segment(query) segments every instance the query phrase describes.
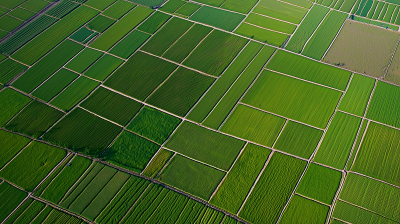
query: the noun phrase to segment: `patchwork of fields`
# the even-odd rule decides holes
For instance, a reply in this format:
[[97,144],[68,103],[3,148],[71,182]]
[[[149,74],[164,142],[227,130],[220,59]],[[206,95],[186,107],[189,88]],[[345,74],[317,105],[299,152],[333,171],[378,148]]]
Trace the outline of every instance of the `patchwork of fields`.
[[0,223],[291,223],[400,223],[400,52],[399,48],[400,1],[352,0],[112,0],[0,0]]

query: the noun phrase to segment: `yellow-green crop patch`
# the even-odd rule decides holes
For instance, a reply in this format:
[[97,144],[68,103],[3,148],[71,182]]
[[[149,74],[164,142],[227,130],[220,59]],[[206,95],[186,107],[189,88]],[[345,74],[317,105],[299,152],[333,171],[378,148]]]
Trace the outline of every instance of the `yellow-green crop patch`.
[[329,209],[331,209],[327,206],[311,200],[305,198],[298,195],[293,195],[293,196],[281,219],[279,223],[287,224],[294,223],[325,223],[328,217]]
[[188,122],[184,122],[169,140],[165,146],[168,148],[200,161],[204,162],[217,167],[221,169],[228,170],[244,145],[243,141],[218,133]]
[[221,128],[221,131],[248,140],[270,147],[271,147],[281,130],[286,121],[285,119],[250,107],[239,104],[233,112],[229,117]]
[[64,66],[69,69],[70,69],[79,73],[82,73],[92,64],[99,58],[103,55],[103,53],[89,48],[85,48],[85,49],[73,58],[69,63]]
[[203,6],[193,14],[190,18],[192,20],[210,25],[219,28],[229,31],[233,31],[240,23],[245,17],[244,15],[211,7],[207,6]]
[[0,125],[2,126],[6,124],[11,118],[21,110],[24,106],[28,104],[31,100],[30,98],[20,93],[9,88],[4,88],[0,93],[0,98],[2,99],[0,102],[0,115],[1,113],[0,121]]
[[[341,92],[326,88],[310,83],[268,71],[263,71],[260,76],[248,92],[243,98],[242,102],[264,110],[315,126],[323,129],[327,125],[329,120],[332,115],[341,96]],[[268,94],[264,94],[266,90],[268,90]]]
[[235,31],[235,33],[263,42],[269,44],[280,47],[288,38],[289,36],[286,34],[280,33],[265,29],[246,23],[242,23]]
[[0,159],[0,170],[8,162],[24,147],[31,141],[27,138],[16,134],[11,133],[6,131],[0,130],[0,143],[2,147],[1,151],[2,155]]
[[254,9],[253,12],[264,15],[274,18],[286,21],[297,24],[299,24],[304,16],[305,16],[308,10],[303,8],[288,4],[282,1],[270,0],[261,0]]

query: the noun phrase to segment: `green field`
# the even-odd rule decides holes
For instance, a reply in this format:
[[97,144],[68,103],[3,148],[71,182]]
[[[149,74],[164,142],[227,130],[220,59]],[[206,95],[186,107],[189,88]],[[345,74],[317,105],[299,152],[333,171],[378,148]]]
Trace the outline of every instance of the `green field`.
[[0,199],[1,197],[0,204],[1,211],[0,214],[0,220],[3,222],[6,217],[22,202],[27,195],[28,194],[18,189],[7,183],[3,182],[0,185]]
[[0,115],[1,113],[0,121],[0,125],[3,126],[12,118],[32,100],[28,97],[20,93],[9,88],[4,88],[0,93],[0,98],[5,100],[0,100]]
[[245,23],[242,23],[235,31],[237,34],[245,36],[252,39],[276,46],[282,46],[284,42],[290,37],[286,34],[279,33],[264,29]]
[[115,70],[119,67],[123,61],[117,58],[107,54],[105,54],[83,74],[91,78],[93,78],[97,80],[102,81],[106,78]]
[[147,168],[144,170],[143,175],[150,177],[155,178],[156,176],[173,155],[173,152],[163,149],[161,149],[149,164]]
[[110,50],[110,53],[120,57],[126,59],[142,45],[150,36],[149,34],[144,33],[137,30],[135,30],[128,35],[120,42],[116,45]]
[[165,22],[171,18],[172,17],[168,15],[160,12],[155,12],[144,22],[138,27],[136,28],[139,30],[150,34],[154,34]]
[[246,16],[238,14],[231,12],[222,10],[206,6],[203,6],[190,17],[191,20],[203,23],[219,28],[229,31],[233,31],[238,25],[245,17]]
[[2,150],[2,156],[0,160],[0,168],[2,168],[24,147],[31,141],[27,138],[19,135],[13,134],[9,132],[1,130],[0,133],[1,139],[0,141],[3,149]]
[[82,73],[92,64],[99,58],[103,55],[103,53],[89,48],[86,48],[82,51],[72,59],[69,63],[65,65],[65,67],[74,71],[78,73]]
[[329,210],[329,207],[318,203],[314,201],[307,199],[297,195],[294,195],[291,200],[285,212],[282,217],[280,223],[309,223],[307,222],[314,223],[325,223],[326,221]]

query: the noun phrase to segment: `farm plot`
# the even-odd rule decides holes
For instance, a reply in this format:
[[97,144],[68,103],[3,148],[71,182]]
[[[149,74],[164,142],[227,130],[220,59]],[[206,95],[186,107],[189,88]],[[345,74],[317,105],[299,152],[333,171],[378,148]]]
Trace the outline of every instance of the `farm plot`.
[[117,58],[107,54],[106,54],[93,64],[84,74],[84,75],[97,80],[102,81],[107,77],[123,63],[123,60]]
[[171,72],[175,70],[177,66],[173,64],[158,58],[149,55],[141,52],[136,52],[133,56],[110,77],[104,84],[104,85],[131,96],[140,100],[144,100],[169,76]]
[[0,159],[0,170],[9,161],[24,147],[30,142],[30,139],[14,134],[11,133],[6,131],[0,130],[0,144],[2,145],[2,149],[1,150],[2,156]]
[[173,13],[185,4],[185,1],[179,0],[169,0],[168,2],[161,7],[161,10],[165,12],[173,14]]
[[99,83],[83,76],[81,76],[72,83],[64,90],[53,99],[50,103],[55,106],[65,111],[69,111],[72,108],[83,99],[92,91],[99,85]]
[[261,44],[254,42],[249,42],[249,43],[221,76],[208,91],[203,97],[189,114],[188,119],[199,122],[203,121],[213,108],[218,102],[241,73],[262,48]]
[[161,108],[178,115],[184,117],[187,113],[215,80],[211,77],[203,75],[194,71],[181,67],[180,67],[167,80],[150,96],[146,102],[155,106]]
[[23,21],[17,19],[7,15],[3,15],[5,16],[0,17],[0,29],[5,31],[10,32],[12,31],[23,23]]
[[244,15],[239,14],[207,6],[203,6],[190,17],[191,20],[210,25],[219,28],[229,31],[233,31],[245,17]]
[[29,223],[34,220],[37,215],[47,206],[43,203],[32,199],[28,199],[9,217],[5,223]]
[[79,75],[75,73],[65,69],[61,69],[46,81],[32,93],[33,96],[38,98],[46,102],[48,102],[66,87],[76,79]]
[[68,162],[69,166],[65,164],[61,169],[62,169],[57,176],[53,179],[49,185],[42,187],[45,187],[44,191],[39,194],[38,196],[53,203],[58,204],[67,192],[74,184],[84,173],[87,168],[92,164],[92,161],[83,157],[75,156],[72,160]]
[[39,34],[44,30],[50,26],[58,20],[56,19],[48,16],[42,15],[26,26],[20,30],[15,34],[0,45],[0,52],[10,55],[13,53],[30,40]]
[[221,6],[221,8],[227,9],[233,11],[240,12],[238,13],[248,14],[254,6],[258,1],[256,0],[226,0]]
[[328,13],[329,9],[325,7],[318,5],[314,5],[308,13],[299,27],[288,43],[286,47],[286,49],[300,54],[304,47],[304,46],[307,41],[311,36],[325,16]]
[[48,131],[43,137],[44,140],[55,143],[59,145],[65,146],[74,150],[88,155],[99,156],[117,135],[121,130],[121,128],[100,118],[81,109],[77,108],[70,113]]
[[323,61],[350,69],[357,72],[362,73],[376,77],[379,77],[385,74],[385,70],[389,63],[393,49],[399,37],[398,33],[372,26],[363,23],[347,20],[345,24],[332,46],[323,60]]
[[244,145],[244,142],[234,138],[215,132],[206,129],[189,122],[184,122],[169,140],[165,146],[166,147],[190,157],[217,167],[224,170],[228,170]]
[[119,94],[101,87],[100,87],[87,99],[81,104],[82,107],[99,115],[106,118],[118,123],[122,125],[126,125],[140,109],[142,106],[142,104],[138,102],[123,96]]
[[33,16],[35,15],[35,13],[18,7],[12,10],[12,11],[8,13],[8,15],[12,16],[21,20],[23,20],[25,21],[29,19]]
[[342,5],[339,9],[341,11],[345,12],[350,13],[353,8],[353,7],[357,0],[345,0]]
[[46,15],[47,15],[61,19],[62,18],[69,13],[79,6],[80,6],[79,4],[72,1],[66,0],[61,0],[56,6],[51,8],[47,11],[46,10]]
[[395,53],[389,68],[388,69],[386,76],[384,78],[385,81],[391,82],[395,84],[400,85],[400,51],[398,48]]
[[85,27],[83,27],[70,36],[70,39],[80,42],[82,42],[92,35],[93,33],[94,35],[94,31],[90,30]]
[[21,7],[35,12],[38,12],[44,8],[50,3],[42,0],[29,0],[27,1],[21,5]]
[[123,16],[129,11],[137,5],[131,3],[127,1],[122,0],[118,0],[118,2],[114,3],[111,7],[107,8],[102,14],[108,17],[115,19],[119,19]]
[[302,54],[318,60],[320,60],[324,55],[326,51],[329,47],[342,26],[348,16],[349,15],[338,11],[330,11],[324,20],[308,42],[305,46]]
[[261,28],[258,27],[247,23],[242,23],[235,31],[235,33],[260,41],[266,43],[276,46],[282,46],[282,44],[286,41],[289,36],[289,35],[281,33],[279,33],[269,30]]
[[65,67],[74,71],[78,73],[82,73],[92,64],[99,58],[103,55],[103,53],[89,48],[86,48],[82,51],[72,59],[69,63],[65,65]]
[[306,125],[291,121],[287,121],[287,123],[281,133],[274,146],[275,149],[299,156],[303,158],[308,159],[312,154],[316,148],[319,142],[321,137],[322,137],[323,131],[316,129]]
[[247,41],[246,39],[217,30],[215,30],[206,37],[202,42],[184,62],[183,64],[190,67],[194,68],[211,75],[215,76],[219,76],[228,65],[242,48],[243,48]]
[[[248,92],[243,98],[242,102],[262,109],[271,112],[299,121],[324,129],[327,124],[334,111],[337,104],[341,96],[341,92],[326,88],[269,71],[264,71]],[[261,93],[266,90],[270,91],[268,95]]]
[[360,116],[363,116],[366,109],[367,104],[370,97],[370,94],[374,86],[375,80],[367,77],[356,74],[354,74],[352,80],[348,89],[340,104],[338,109]]
[[146,176],[153,178],[157,177],[156,176],[170,159],[174,154],[174,153],[170,151],[165,149],[161,149],[149,164],[145,170],[144,169],[143,175]]
[[340,69],[305,58],[298,55],[294,54],[284,51],[277,51],[277,52],[268,64],[266,68],[300,78],[342,90],[345,90],[346,87],[351,75],[351,72]]
[[273,0],[261,0],[257,5],[252,12],[281,20],[297,24],[299,24],[304,16],[305,16],[308,10],[300,7],[297,7],[293,5],[285,3],[285,2]]
[[27,68],[26,66],[7,58],[7,59],[1,62],[0,65],[0,83],[2,84],[6,84],[12,80],[15,77],[24,72]]
[[342,176],[341,172],[326,167],[311,163],[307,170],[298,187],[296,191],[297,193],[316,200],[322,202],[326,204],[332,204],[336,193],[339,187]]
[[[170,191],[166,196],[164,200],[159,204],[159,206],[153,213],[148,220],[149,223],[155,223],[159,222],[164,223],[168,222],[175,223],[178,218],[179,218],[180,214],[183,210],[190,199],[183,195],[173,191]],[[217,217],[220,218],[218,221],[217,220],[213,220],[214,222],[222,221],[220,220],[225,215],[222,213],[218,212],[222,217]],[[211,222],[211,220],[208,221]]]
[[43,32],[34,39],[14,53],[12,56],[13,58],[26,64],[31,65],[54,47],[78,28],[80,27],[96,15],[98,14],[98,11],[87,7],[81,6],[75,10],[58,22]]
[[150,36],[149,34],[136,30],[134,30],[127,36],[111,49],[110,52],[112,54],[126,59],[142,45]]
[[367,117],[374,120],[393,126],[400,128],[400,120],[398,119],[400,110],[399,111],[400,105],[399,99],[400,95],[400,88],[398,87],[384,82],[378,81],[377,85],[371,100],[367,113]]
[[131,170],[137,172],[141,172],[160,147],[160,146],[154,143],[128,131],[124,131],[103,155],[103,158],[111,163]]
[[0,98],[2,99],[0,102],[0,115],[1,113],[0,122],[0,126],[4,126],[7,122],[8,121],[31,101],[32,100],[28,97],[20,93],[9,88],[5,88],[7,89],[3,89],[0,93]]
[[338,169],[343,169],[346,164],[348,158],[357,134],[358,129],[361,123],[361,118],[360,118],[340,112],[337,112],[334,117],[318,150],[314,160],[319,163],[325,164]]
[[23,0],[18,0],[12,1],[4,0],[0,2],[0,5],[6,8],[11,9],[12,9],[18,6],[25,1]]
[[117,1],[115,0],[100,0],[102,1],[96,0],[90,0],[86,2],[85,1],[85,5],[91,6],[92,7],[101,11],[105,11],[104,10],[115,2]]
[[147,138],[152,140],[159,144],[163,144],[172,133],[181,121],[179,118],[173,116],[160,111],[153,108],[148,107],[144,107],[135,117],[132,121],[127,127],[127,129],[131,130],[136,133]]
[[272,146],[286,121],[285,119],[250,107],[239,104],[232,113],[221,128],[221,131],[229,134],[249,140],[269,147],[273,147]]
[[282,217],[279,223],[325,223],[329,212],[329,207],[316,202],[305,198],[298,195],[294,195],[291,200]]
[[260,178],[241,211],[238,216],[252,223],[275,223],[295,187],[305,167],[307,162],[279,153],[274,153],[272,157]]
[[27,195],[28,194],[18,189],[7,183],[3,182],[0,185],[0,221],[2,221],[3,222],[6,217],[22,202]]
[[[30,144],[13,160],[0,172],[0,176],[5,179],[17,185],[30,192],[34,189],[47,174],[66,156],[66,152],[64,150],[41,143],[35,141]],[[37,158],[33,161],[32,158]]]
[[6,129],[16,132],[22,133],[30,136],[39,137],[53,124],[65,114],[62,112],[44,104],[37,101],[33,101],[5,126]]
[[96,31],[100,33],[102,33],[105,31],[111,26],[115,23],[115,20],[109,18],[104,16],[99,15],[88,23],[87,26],[90,30]]
[[192,28],[185,33],[181,38],[165,52],[164,51],[163,57],[173,61],[175,61],[179,63],[183,61],[204,38],[212,31],[212,28],[197,24],[195,24]]
[[198,10],[201,6],[201,5],[189,2],[185,4],[177,10],[176,10],[175,14],[180,15],[186,16],[189,17]]
[[174,17],[165,25],[141,48],[141,50],[160,56],[183,35],[192,27],[193,23],[176,17]]
[[354,164],[352,168],[354,171],[380,179],[396,185],[400,185],[400,171],[396,167],[398,163],[400,143],[396,140],[400,137],[400,131],[383,125],[372,122],[370,122],[366,133],[358,153]]
[[47,217],[44,219],[43,224],[49,224],[54,223],[63,224],[78,223],[82,223],[82,220],[75,217],[66,213],[60,211],[56,209],[52,209]]
[[254,59],[251,63],[231,87],[229,90],[212,112],[203,123],[205,125],[214,129],[218,129],[228,115],[253,81],[254,81],[262,69],[266,62],[271,56],[275,50],[274,48],[265,46]]
[[271,150],[252,144],[248,144],[227,176],[218,189],[214,196],[211,198],[210,203],[226,210],[236,215],[249,192],[258,175],[261,171],[271,152]]
[[156,11],[155,13],[154,13],[136,29],[150,34],[153,34],[171,18],[171,16],[161,12]]
[[148,185],[149,185],[149,181],[142,178],[132,176],[127,180],[126,184],[122,187],[120,191],[110,203],[96,219],[96,223],[101,223],[99,224],[108,223],[113,223],[117,222],[122,219],[136,201],[142,194],[145,190]]
[[208,200],[222,179],[224,177],[225,173],[208,166],[196,162],[180,155],[176,155],[162,172],[158,178],[161,181],[183,190],[183,191],[188,192],[205,200]]
[[139,6],[137,6],[111,27],[102,35],[93,42],[90,46],[94,48],[106,51],[108,50],[135,27],[143,20],[150,15],[153,11],[151,9]]
[[66,40],[32,67],[13,83],[14,87],[28,93],[34,90],[38,86],[55,72],[59,69],[67,62],[80,51],[85,47],[78,44],[68,40]]
[[251,24],[268,29],[288,34],[292,34],[295,30],[297,26],[289,23],[287,23],[267,17],[253,13],[250,13],[244,22]]
[[400,189],[384,183],[365,177],[353,173],[349,173],[347,177],[342,191],[340,195],[340,199],[353,204],[369,210],[379,215],[383,216],[392,220],[398,222],[400,221],[400,209],[397,202],[400,198]]

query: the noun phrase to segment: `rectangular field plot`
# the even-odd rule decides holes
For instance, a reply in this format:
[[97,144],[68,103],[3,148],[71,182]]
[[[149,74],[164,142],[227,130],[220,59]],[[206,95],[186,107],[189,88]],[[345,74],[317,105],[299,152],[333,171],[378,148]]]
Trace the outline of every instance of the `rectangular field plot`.
[[184,122],[178,129],[170,139],[165,146],[171,149],[193,158],[225,170],[228,170],[244,145],[244,142],[225,135],[214,132],[188,122]]
[[142,194],[145,190],[148,185],[149,185],[149,181],[142,178],[131,176],[126,183],[115,197],[110,203],[96,219],[96,223],[104,224],[105,223],[110,223],[115,222],[121,220],[136,201]]
[[120,19],[123,16],[129,11],[137,5],[131,3],[127,1],[122,0],[118,0],[118,2],[114,3],[111,7],[107,8],[102,14],[108,17],[116,19]]
[[30,139],[21,136],[16,134],[13,134],[9,132],[1,130],[0,133],[0,144],[2,145],[2,149],[1,150],[2,156],[0,159],[0,169],[4,167],[14,156],[18,154],[18,152],[30,142]]
[[210,201],[210,203],[226,210],[234,214],[236,214],[240,208],[251,188],[258,175],[261,171],[271,152],[271,150],[252,144],[248,144],[231,170],[219,188],[216,193]]
[[214,30],[207,38],[203,40],[203,41],[184,62],[183,64],[190,67],[197,69],[211,75],[215,76],[219,76],[222,72],[228,65],[242,48],[243,48],[247,41],[246,39],[220,31]]
[[189,17],[201,7],[201,5],[188,2],[177,10],[176,11],[175,13],[181,15],[183,15]]
[[65,69],[61,69],[46,81],[32,93],[33,96],[38,98],[46,102],[48,102],[78,77],[79,75],[75,73]]
[[21,8],[15,8],[14,10],[9,13],[9,15],[10,15],[17,18],[25,21],[29,19],[30,18],[35,15],[35,13]]
[[[30,192],[37,186],[44,177],[66,156],[66,152],[62,149],[54,147],[41,143],[34,141],[27,147],[10,163],[0,172],[0,176],[5,179],[17,185]],[[31,158],[37,158],[34,160]]]
[[7,217],[24,199],[27,195],[28,194],[20,190],[5,182],[2,182],[0,185],[0,221],[4,221]]
[[246,23],[242,23],[235,31],[235,33],[263,42],[276,46],[282,46],[282,44],[286,41],[289,36],[289,35],[281,33],[274,32],[270,30],[268,30]]
[[293,195],[293,196],[280,221],[280,223],[294,223],[292,222],[301,223],[325,223],[328,217],[329,210],[330,208],[317,202],[307,199],[298,195]]
[[370,98],[370,94],[374,86],[375,80],[367,77],[356,74],[354,74],[352,80],[348,89],[340,104],[338,109],[360,116],[363,116],[369,99]]
[[233,11],[240,12],[238,13],[248,14],[254,6],[258,1],[256,0],[226,0],[221,6],[221,8],[227,9]]
[[154,11],[151,9],[139,6],[131,11],[120,20],[111,27],[102,35],[98,38],[90,45],[91,47],[105,51],[107,51],[131,30],[147,17]]
[[10,32],[12,31],[23,23],[23,21],[17,19],[7,15],[0,17],[0,29],[5,31]]
[[249,14],[245,21],[245,22],[271,30],[277,31],[288,34],[292,34],[295,30],[297,26],[292,24],[273,19],[253,13],[252,13],[250,14]]
[[126,168],[136,172],[141,172],[145,168],[147,164],[151,159],[160,147],[160,146],[150,141],[128,131],[124,131],[116,140],[104,154],[103,158],[107,161],[118,166]]
[[183,35],[190,29],[193,23],[176,17],[174,17],[157,32],[141,49],[141,50],[160,56]]
[[162,172],[160,175],[159,180],[197,196],[203,199],[208,200],[226,173],[223,172],[178,155],[176,155],[169,164]]
[[57,143],[57,144],[71,148],[79,152],[89,155],[99,156],[117,135],[121,130],[121,128],[96,116],[89,113],[81,109],[77,108],[65,117],[45,134],[43,138],[47,141]]
[[316,148],[324,131],[319,130],[306,125],[291,121],[288,121],[279,137],[276,142],[274,148],[278,150],[282,151],[308,159],[312,154]]
[[144,171],[143,174],[143,175],[148,177],[155,178],[156,176],[162,169],[165,165],[170,159],[174,154],[174,153],[170,151],[165,149],[161,149],[155,156]]
[[275,48],[264,46],[264,47],[253,60],[251,63],[235,82],[226,94],[203,123],[205,125],[214,129],[218,129],[225,119],[248,88],[256,78],[259,73],[261,72],[264,65],[274,52]]
[[264,15],[281,20],[297,24],[299,24],[304,16],[305,16],[308,10],[303,8],[297,7],[293,5],[284,2],[273,0],[261,0],[254,9],[253,12],[256,13]]
[[161,12],[156,11],[155,13],[154,13],[136,29],[150,34],[153,34],[166,22],[171,18],[171,16]]
[[278,51],[271,60],[266,67],[269,69],[280,72],[303,79],[307,80],[331,87],[341,90],[345,90],[346,87],[351,75],[351,72],[347,71],[324,64],[284,51]]
[[102,11],[104,10],[115,2],[117,1],[115,0],[90,0],[86,2],[85,5],[87,5],[99,10]]
[[400,108],[400,101],[396,99],[398,99],[400,95],[400,87],[392,85],[384,82],[378,81],[377,85],[371,100],[367,113],[367,117],[374,120],[393,126],[400,128],[400,122],[399,118]]
[[107,17],[99,15],[100,16],[98,16],[87,24],[87,27],[91,30],[96,31],[100,33],[103,33],[108,28],[116,22],[116,21]]
[[32,136],[38,137],[42,135],[49,127],[64,115],[64,113],[51,107],[37,101],[33,101],[4,127],[10,130]]
[[249,140],[266,146],[271,147],[281,130],[286,120],[283,118],[270,114],[264,112],[250,107],[239,104],[233,112],[229,117],[221,128],[221,131],[229,134]]
[[29,0],[27,1],[21,5],[21,7],[35,12],[39,12],[42,9],[46,7],[46,6],[50,3],[42,0]]
[[89,48],[86,48],[82,51],[76,56],[67,64],[64,66],[67,68],[77,72],[78,73],[82,73],[92,64],[99,58],[103,55],[103,53]]
[[141,52],[137,52],[106,81],[104,85],[131,96],[140,100],[145,100],[170,74],[177,66],[173,64],[158,58],[149,55]]
[[4,126],[10,119],[28,104],[31,100],[30,98],[20,93],[9,88],[5,88],[7,89],[3,89],[0,93],[0,99],[2,99],[0,102],[0,115],[1,113],[0,122],[0,126]]
[[360,118],[340,112],[337,112],[331,123],[321,144],[314,159],[314,161],[339,169],[344,169],[357,134],[358,129],[361,123],[361,118]]
[[173,113],[178,115],[184,117],[187,113],[198,100],[201,96],[209,87],[215,80],[211,77],[203,75],[194,71],[181,67],[176,71],[167,79],[149,98],[146,102]]
[[354,164],[352,168],[354,171],[380,179],[396,185],[400,185],[400,171],[396,168],[399,162],[399,154],[400,142],[396,140],[400,137],[400,131],[383,125],[372,122],[370,122],[366,133],[358,153]]
[[43,58],[26,72],[17,80],[13,84],[14,87],[28,93],[34,90],[38,86],[55,72],[59,69],[75,55],[85,47],[71,41],[67,40],[58,46],[51,52]]
[[[400,85],[400,49],[397,49],[395,53],[389,68],[386,75],[384,79],[385,80],[389,82],[396,83],[394,84]],[[399,18],[400,18],[400,14],[399,13]],[[400,19],[399,19],[398,20],[400,23]]]
[[35,219],[37,215],[41,213],[42,211],[46,206],[46,204],[36,200],[34,200],[30,198],[25,201],[7,220],[5,223],[29,223]]
[[68,191],[81,176],[92,163],[92,161],[83,157],[75,156],[72,160],[67,163],[70,165],[64,165],[58,175],[53,179],[49,185],[42,187],[45,187],[44,191],[38,196],[53,203],[58,204],[64,196]]
[[258,43],[254,42],[249,42],[249,43],[221,76],[212,86],[195,107],[188,115],[188,119],[190,119],[200,123],[202,121],[203,121],[213,108],[219,101],[224,94],[228,91],[229,87],[233,84],[236,79],[251,61],[255,57],[262,47],[262,45]]
[[[341,92],[326,88],[279,74],[268,71],[264,71],[249,91],[244,97],[242,102],[262,109],[271,112],[296,120],[324,129],[327,124],[334,111],[337,104],[341,96]],[[268,89],[268,95],[261,93]]]
[[339,187],[342,176],[342,173],[338,171],[322,166],[312,163],[311,163],[307,170],[298,187],[296,191],[297,193],[316,200],[322,202],[326,204],[332,204],[336,193]]
[[99,11],[83,6],[78,8],[62,19],[62,20],[43,32],[34,39],[14,53],[12,57],[19,61],[24,63],[30,65],[36,61],[45,54],[58,44],[65,38],[92,18],[99,13],[97,12]]
[[173,45],[165,52],[164,51],[163,57],[173,61],[179,62],[179,63],[183,61],[201,41],[212,31],[212,28],[197,24],[195,24]]
[[238,216],[252,223],[275,223],[289,198],[303,172],[307,162],[279,153],[274,153],[272,157],[256,185]]
[[178,118],[150,107],[144,107],[135,117],[132,121],[127,127],[127,129],[131,130],[136,133],[147,138],[152,140],[160,144],[163,144],[178,125],[182,121]]
[[353,173],[349,173],[347,177],[342,191],[339,197],[340,199],[366,209],[379,215],[386,217],[396,222],[400,222],[400,209],[398,206],[398,202],[400,199],[400,189],[396,187],[365,177]]
[[65,111],[68,111],[87,96],[90,92],[94,90],[100,83],[97,82],[83,76],[82,76],[77,79],[51,101],[50,103],[55,106]]
[[2,84],[6,84],[10,81],[15,77],[25,71],[28,67],[25,66],[19,63],[7,58],[7,59],[1,62],[0,65],[0,83]]
[[303,50],[304,46],[307,41],[311,36],[329,10],[330,9],[319,5],[314,5],[309,12],[301,24],[298,28],[296,32],[292,37],[288,43],[286,47],[286,49],[287,49],[294,52],[299,53]]
[[112,54],[126,59],[144,43],[150,36],[149,34],[144,33],[137,30],[134,30],[120,42],[110,50],[111,55]]
[[102,81],[108,76],[115,70],[119,67],[119,65],[123,63],[123,60],[117,58],[107,54],[105,54],[94,64],[84,73],[84,75],[95,79],[98,80]]
[[245,17],[244,15],[238,14],[231,12],[214,8],[208,6],[204,6],[201,8],[190,17],[190,19],[198,22],[203,23],[219,28],[229,31],[233,31]]
[[[377,77],[383,76],[387,67],[397,40],[399,37],[399,33],[355,21],[349,20],[348,19],[328,52],[324,58],[323,61],[333,64],[340,65],[345,68],[361,73]],[[388,74],[392,74],[390,68]],[[397,60],[393,60],[394,63]]]
[[140,109],[142,106],[142,104],[138,102],[123,96],[119,94],[101,87],[100,87],[87,99],[81,104],[82,107],[99,115],[122,125],[126,125]]

